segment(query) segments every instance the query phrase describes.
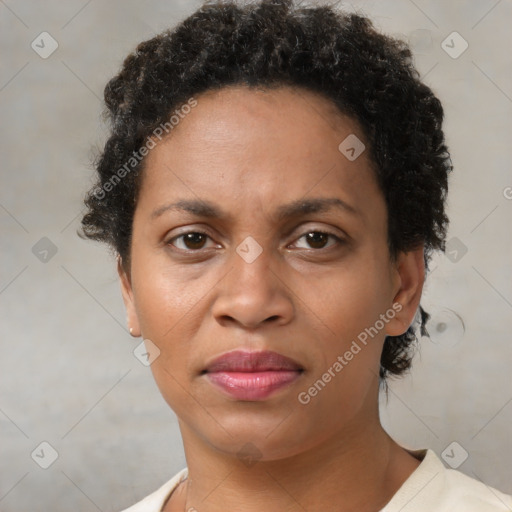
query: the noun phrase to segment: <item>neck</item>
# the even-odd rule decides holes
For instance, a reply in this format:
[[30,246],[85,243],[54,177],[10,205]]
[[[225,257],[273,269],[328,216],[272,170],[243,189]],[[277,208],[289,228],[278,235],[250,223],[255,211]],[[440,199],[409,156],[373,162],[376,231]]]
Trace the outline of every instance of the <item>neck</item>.
[[246,512],[258,512],[272,510],[295,512],[307,510],[332,510],[335,503],[335,509],[347,512],[374,512],[384,507],[406,479],[420,463],[394,442],[381,427],[377,414],[376,421],[363,423],[355,421],[333,436],[308,450],[289,457],[277,460],[257,460],[250,464],[233,454],[222,453],[207,445],[182,423],[180,423],[185,449],[189,474],[185,487],[180,494],[182,503],[169,506],[164,510],[196,510],[202,512],[223,512],[227,510],[242,510]]

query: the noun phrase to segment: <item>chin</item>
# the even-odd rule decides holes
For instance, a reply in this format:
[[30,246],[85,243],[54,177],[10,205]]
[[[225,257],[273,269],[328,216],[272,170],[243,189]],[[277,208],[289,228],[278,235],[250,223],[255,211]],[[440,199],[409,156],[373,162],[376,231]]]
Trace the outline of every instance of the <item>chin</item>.
[[216,450],[243,460],[276,461],[291,457],[307,450],[322,442],[322,439],[329,437],[328,432],[318,432],[319,424],[311,419],[299,419],[292,413],[288,416],[283,414],[279,417],[266,415],[261,413],[253,414],[212,415],[216,419],[205,422],[203,418],[196,422],[196,427],[192,427],[196,434]]

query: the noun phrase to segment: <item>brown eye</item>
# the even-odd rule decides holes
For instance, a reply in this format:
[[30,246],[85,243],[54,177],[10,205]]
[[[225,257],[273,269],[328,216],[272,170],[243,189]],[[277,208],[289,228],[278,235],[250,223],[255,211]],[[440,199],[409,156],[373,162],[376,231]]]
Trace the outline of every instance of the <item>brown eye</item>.
[[189,232],[172,238],[168,243],[182,250],[198,250],[204,247],[206,242],[209,237],[207,234],[200,232]]
[[[301,236],[298,240],[304,239],[308,246],[303,246],[298,248],[315,249],[322,249],[331,247],[332,245],[341,244],[342,240],[335,235],[330,233],[318,231],[311,231]],[[329,243],[329,239],[333,239],[333,243],[326,245]]]
[[308,244],[313,248],[322,248],[327,244],[329,237],[329,235],[325,233],[317,232],[312,232],[305,235]]
[[206,240],[206,235],[199,233],[189,233],[184,236],[184,242],[188,249],[199,249],[203,247]]

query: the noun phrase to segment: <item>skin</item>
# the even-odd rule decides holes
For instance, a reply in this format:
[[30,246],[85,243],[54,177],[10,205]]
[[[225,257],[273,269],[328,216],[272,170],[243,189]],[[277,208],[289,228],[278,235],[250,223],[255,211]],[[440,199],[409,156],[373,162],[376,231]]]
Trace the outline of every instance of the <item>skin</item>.
[[[397,444],[383,430],[378,417],[379,363],[385,335],[401,335],[412,322],[420,300],[424,278],[423,247],[390,258],[387,242],[387,209],[367,152],[350,162],[337,148],[350,133],[365,141],[358,123],[336,111],[330,100],[308,91],[285,87],[264,91],[238,86],[201,94],[196,107],[146,157],[144,173],[134,218],[130,263],[118,262],[123,295],[132,334],[152,341],[161,352],[150,367],[160,391],[178,417],[190,475],[165,504],[165,511],[195,510],[199,512],[333,510],[373,512],[382,508],[420,463]],[[305,370],[298,379],[263,401],[241,401],[224,395],[201,374],[207,363],[220,354],[241,348],[249,350],[274,350],[300,363]],[[349,347],[356,338],[395,303],[402,308],[385,326],[306,406],[297,400]],[[274,212],[281,206],[297,199],[339,198],[356,211],[333,209],[280,220]],[[164,207],[181,199],[199,199],[213,203],[226,212],[226,217],[211,218]],[[244,260],[235,250],[250,235],[263,251],[251,264]],[[237,455],[247,443],[257,453],[255,463],[248,465]],[[305,235],[312,232],[328,232],[340,238],[324,237],[311,245]],[[187,242],[180,234],[199,231],[209,236]]]

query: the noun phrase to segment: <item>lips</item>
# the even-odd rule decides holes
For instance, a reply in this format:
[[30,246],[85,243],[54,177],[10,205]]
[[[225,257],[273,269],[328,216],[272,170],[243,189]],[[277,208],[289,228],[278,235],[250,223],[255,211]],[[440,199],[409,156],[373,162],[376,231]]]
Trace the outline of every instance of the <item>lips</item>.
[[223,355],[215,359],[204,369],[202,373],[208,381],[225,394],[233,398],[240,400],[257,401],[265,399],[279,390],[289,385],[301,376],[304,369],[295,361],[276,352],[270,351],[249,352],[237,350]]
[[293,360],[276,352],[272,351],[249,352],[237,350],[223,355],[213,360],[206,368],[203,372],[208,372],[208,373],[225,371],[234,372],[251,372],[274,371],[286,370],[297,371],[304,370],[301,366]]

